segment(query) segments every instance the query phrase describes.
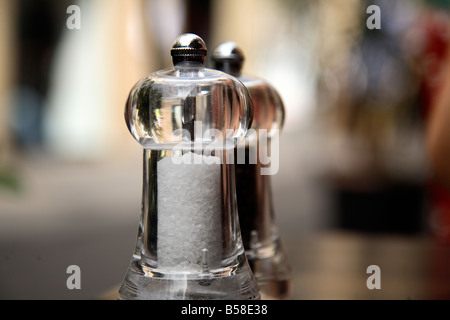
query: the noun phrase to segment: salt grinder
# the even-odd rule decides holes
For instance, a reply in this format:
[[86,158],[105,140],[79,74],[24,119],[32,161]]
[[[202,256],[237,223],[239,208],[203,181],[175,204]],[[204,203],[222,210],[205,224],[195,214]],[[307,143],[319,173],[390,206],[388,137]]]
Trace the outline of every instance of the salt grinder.
[[235,169],[231,159],[238,143],[243,140],[251,123],[252,113],[251,99],[245,86],[233,77],[216,70],[205,68],[207,49],[203,40],[196,35],[187,33],[177,38],[171,49],[174,67],[156,72],[142,79],[132,88],[125,109],[125,117],[128,128],[133,136],[144,148],[142,209],[135,251],[119,292],[119,299],[174,299],[178,300],[233,299],[260,299],[257,283],[250,269],[241,238],[235,192]]
[[282,246],[275,220],[270,174],[264,174],[265,169],[270,171],[261,159],[261,155],[270,153],[273,160],[278,155],[274,154],[277,150],[271,149],[272,143],[282,128],[284,121],[284,108],[281,98],[275,89],[263,79],[241,74],[244,58],[242,50],[233,42],[225,42],[218,46],[213,53],[212,58],[213,67],[236,77],[247,87],[253,101],[254,112],[252,125],[245,140],[238,146],[236,156],[236,183],[238,207],[242,236],[248,260],[260,287],[262,299],[288,299],[291,289],[291,268]]

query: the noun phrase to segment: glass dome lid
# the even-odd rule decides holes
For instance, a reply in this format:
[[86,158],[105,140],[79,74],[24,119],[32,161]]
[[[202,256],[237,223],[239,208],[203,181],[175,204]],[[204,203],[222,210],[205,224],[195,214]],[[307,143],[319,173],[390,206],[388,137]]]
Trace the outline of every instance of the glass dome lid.
[[284,124],[285,116],[285,108],[282,100],[275,88],[264,79],[251,75],[243,74],[242,69],[245,59],[242,49],[235,42],[229,41],[221,44],[213,51],[212,58],[213,68],[227,73],[235,77],[245,85],[249,92],[253,103],[253,120],[251,128],[257,131],[263,130],[268,133],[268,136],[272,136],[281,130]]
[[136,140],[145,148],[159,150],[178,148],[193,149],[209,147],[226,149],[235,147],[245,136],[252,120],[252,102],[246,87],[233,76],[217,70],[205,68],[207,49],[202,39],[196,35],[188,33],[177,38],[172,46],[171,53],[174,67],[156,72],[143,78],[132,88],[127,101],[125,111],[125,118],[129,130]]

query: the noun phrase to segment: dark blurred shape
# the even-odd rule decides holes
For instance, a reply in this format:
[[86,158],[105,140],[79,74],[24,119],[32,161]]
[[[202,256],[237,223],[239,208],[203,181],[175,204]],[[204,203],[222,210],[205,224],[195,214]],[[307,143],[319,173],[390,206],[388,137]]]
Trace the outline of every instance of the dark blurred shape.
[[369,192],[360,192],[352,190],[338,190],[336,195],[337,201],[337,206],[340,212],[338,224],[341,228],[351,230],[357,230],[365,232],[414,234],[424,231],[423,215],[423,211],[426,205],[425,188],[421,186],[409,185],[395,185],[394,184],[384,186],[378,190]]
[[45,0],[40,1],[26,0],[19,0],[17,7],[17,31],[18,73],[16,78],[17,86],[14,93],[13,117],[12,121],[13,137],[17,146],[23,148],[40,146],[42,142],[42,122],[45,109],[45,100],[49,85],[50,68],[54,51],[61,32],[65,27],[66,11],[69,1]]
[[[58,23],[53,6],[56,5],[55,1],[44,1],[20,0],[18,13],[19,57],[19,78],[21,84],[35,88],[38,93],[45,94],[47,90],[49,76],[48,71],[51,60],[51,54],[58,39],[59,32]],[[58,15],[64,17],[65,10]]]
[[[408,158],[423,158],[423,151],[407,153],[408,148],[418,149],[419,139],[423,130],[424,120],[421,113],[420,96],[420,74],[418,70],[416,48],[420,47],[420,38],[410,37],[410,30],[418,23],[415,19],[419,10],[418,4],[407,1],[378,1],[363,1],[360,12],[359,25],[356,29],[360,31],[347,45],[348,51],[347,60],[343,59],[341,66],[333,71],[339,81],[340,91],[332,97],[333,118],[338,127],[333,129],[345,136],[352,147],[339,153],[349,153],[362,166],[358,168],[349,166],[347,172],[336,171],[331,177],[336,205],[336,223],[338,228],[367,232],[418,233],[425,230],[425,211],[427,194],[423,175],[425,164],[413,161],[408,163]],[[365,9],[370,5],[379,5],[381,12],[381,29],[370,29],[365,26],[368,16]],[[408,173],[398,174],[409,166]],[[346,161],[340,157],[340,162]]]
[[186,0],[186,13],[187,17],[186,21],[185,32],[193,33],[199,35],[207,45],[210,39],[211,21],[211,0]]

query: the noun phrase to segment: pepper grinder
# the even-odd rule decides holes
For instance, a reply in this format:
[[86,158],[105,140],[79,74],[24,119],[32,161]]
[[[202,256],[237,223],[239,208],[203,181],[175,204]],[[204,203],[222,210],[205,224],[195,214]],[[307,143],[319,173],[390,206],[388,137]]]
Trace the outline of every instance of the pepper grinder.
[[205,68],[207,49],[203,40],[195,34],[186,33],[176,39],[171,50],[174,67],[156,72],[142,79],[132,88],[125,109],[125,117],[128,128],[133,136],[144,148],[142,209],[136,246],[130,265],[119,291],[119,300],[136,299],[167,300],[260,299],[259,289],[246,257],[241,235],[237,209],[235,185],[235,169],[232,160],[234,149],[245,136],[252,120],[252,106],[250,97],[245,86],[233,77],[216,70]]
[[[259,285],[262,299],[288,299],[291,289],[291,267],[282,246],[275,219],[272,195],[270,174],[265,174],[264,170],[271,172],[260,156],[270,154],[274,160],[278,155],[272,145],[273,139],[277,139],[284,122],[284,105],[277,91],[265,80],[256,77],[240,74],[244,61],[244,54],[237,44],[233,42],[225,42],[218,46],[213,53],[212,58],[213,67],[236,77],[247,87],[253,101],[254,112],[252,125],[244,141],[238,146],[236,154],[236,185],[239,216],[244,245],[250,265]],[[246,153],[242,157],[242,152]]]

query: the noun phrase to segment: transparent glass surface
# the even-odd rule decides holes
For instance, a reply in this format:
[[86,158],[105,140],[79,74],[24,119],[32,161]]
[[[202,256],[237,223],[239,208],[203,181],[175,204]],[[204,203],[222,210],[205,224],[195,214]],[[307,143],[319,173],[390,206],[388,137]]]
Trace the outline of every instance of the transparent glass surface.
[[193,62],[184,62],[171,69],[159,71],[139,81],[131,91],[125,111],[126,122],[130,131],[137,141],[145,148],[156,150],[162,150],[181,147],[190,149],[194,148],[219,147],[234,148],[245,136],[252,119],[252,110],[250,106],[250,99],[246,88],[234,78],[224,73],[205,68],[201,64]]
[[240,153],[245,149],[245,162],[236,161],[236,185],[239,216],[243,241],[251,268],[259,284],[262,299],[288,299],[291,291],[291,280],[292,274],[291,267],[283,248],[276,223],[272,194],[271,176],[262,174],[262,168],[272,165],[262,163],[260,155],[271,155],[272,159],[278,156],[275,149],[271,151],[272,140],[277,138],[283,126],[285,114],[283,103],[275,89],[262,79],[243,75],[239,77],[249,91],[252,99],[254,109],[252,126],[246,138],[238,147]]
[[281,98],[276,90],[264,80],[259,78],[246,75],[243,75],[237,78],[245,85],[249,92],[253,103],[253,119],[251,127],[253,130],[265,129],[269,137],[275,134],[279,134],[279,133],[283,126],[285,117],[285,109]]
[[251,101],[245,86],[234,78],[220,72],[204,68],[200,63],[189,62],[179,64],[174,68],[157,72],[139,81],[131,91],[126,107],[125,116],[129,130],[137,141],[144,147],[142,210],[136,247],[131,263],[119,292],[119,299],[260,299],[259,288],[247,260],[241,236],[236,200],[234,154],[235,147],[245,136],[251,121]]

